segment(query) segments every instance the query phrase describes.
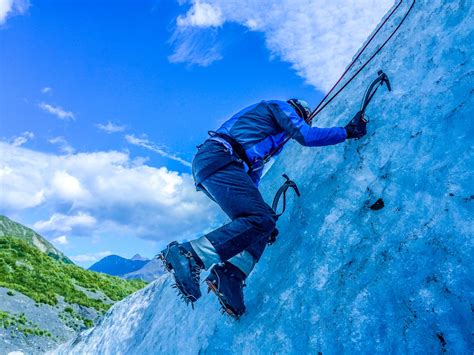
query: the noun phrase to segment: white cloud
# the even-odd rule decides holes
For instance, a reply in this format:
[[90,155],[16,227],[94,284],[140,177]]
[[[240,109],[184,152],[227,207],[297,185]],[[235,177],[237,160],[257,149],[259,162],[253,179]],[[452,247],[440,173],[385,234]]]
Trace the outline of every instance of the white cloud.
[[189,174],[180,174],[162,167],[157,168],[146,165],[142,159],[131,159],[127,153],[113,151],[64,155],[47,154],[20,147],[0,141],[0,185],[2,189],[0,196],[0,206],[3,214],[17,214],[27,210],[32,213],[38,211],[51,213],[49,219],[37,222],[34,227],[39,230],[71,235],[91,235],[95,233],[119,234],[140,237],[158,241],[169,241],[173,239],[194,237],[222,218],[217,206],[203,194],[195,190],[193,179]]
[[60,151],[66,154],[71,154],[75,152],[75,150],[67,141],[64,137],[60,136],[52,138],[47,141],[52,144],[55,144],[59,146]]
[[21,146],[30,140],[34,139],[34,135],[32,132],[26,131],[19,136],[15,137],[14,137],[10,140],[12,145],[17,147]]
[[27,0],[0,0],[0,25],[4,24],[7,18],[16,15],[20,15],[26,13],[31,3]]
[[173,54],[168,57],[168,60],[173,63],[187,63],[205,67],[222,58],[221,51],[221,46],[217,38],[218,33],[216,29],[212,27],[206,28],[201,26],[196,28],[192,27],[184,27],[182,26],[177,28],[170,40],[174,47]]
[[[192,43],[199,42],[199,35],[208,36],[207,31],[228,22],[238,23],[250,30],[264,33],[266,45],[273,55],[291,63],[298,74],[316,87],[327,90],[344,70],[357,50],[393,4],[393,0],[363,0],[359,1],[333,0],[284,0],[276,2],[272,0],[188,0],[192,5],[191,11],[177,17],[177,28],[172,38],[175,48],[170,60],[195,63],[195,57],[206,56],[207,49],[213,53],[212,58],[219,59],[219,53],[215,53],[217,49],[215,41],[210,41],[210,46],[193,47]],[[211,13],[202,9],[212,9]],[[208,14],[220,14],[213,17]],[[185,51],[189,47],[193,49]]]
[[111,255],[113,253],[110,251],[105,251],[101,252],[89,254],[77,255],[69,258],[75,262],[81,263],[94,262],[95,262],[103,258],[104,257]]
[[43,102],[38,105],[42,110],[58,117],[59,119],[68,121],[71,120],[75,120],[75,116],[72,112],[64,110],[64,109],[59,106],[54,106]]
[[96,127],[101,130],[109,134],[120,132],[124,131],[126,127],[125,126],[117,125],[113,123],[110,121],[108,121],[107,124],[96,124]]
[[71,175],[65,171],[55,171],[52,178],[51,187],[51,191],[54,191],[55,195],[64,200],[69,201],[78,201],[90,197],[88,191],[84,190],[80,182],[76,177]]
[[46,94],[51,92],[52,90],[52,88],[50,87],[44,87],[41,89],[41,93]]
[[11,10],[12,8],[13,0],[0,0],[0,24],[2,24],[5,22],[7,15]]
[[60,245],[65,245],[69,244],[69,242],[66,235],[64,235],[53,239],[52,241],[57,244]]
[[68,233],[74,230],[78,230],[85,231],[90,230],[96,226],[97,220],[89,214],[83,212],[79,212],[74,215],[66,215],[58,213],[53,214],[49,220],[36,222],[33,226],[33,230],[34,229],[41,232],[53,232]]
[[222,59],[220,43],[217,40],[217,33],[216,28],[222,26],[225,20],[219,7],[198,0],[193,3],[191,7],[185,15],[179,15],[176,21],[177,27],[170,41],[174,46],[174,53],[167,58],[173,63],[188,63],[203,66],[207,66],[218,60]]
[[178,162],[187,167],[191,167],[191,163],[171,153],[166,152],[164,149],[151,142],[146,138],[139,138],[132,135],[126,135],[125,138],[128,143],[142,147],[158,154],[164,157]]
[[196,1],[192,6],[185,16],[180,15],[177,19],[177,25],[183,27],[191,26],[206,27],[214,27],[221,26],[224,21],[221,11],[219,7],[215,7],[209,4],[200,1]]

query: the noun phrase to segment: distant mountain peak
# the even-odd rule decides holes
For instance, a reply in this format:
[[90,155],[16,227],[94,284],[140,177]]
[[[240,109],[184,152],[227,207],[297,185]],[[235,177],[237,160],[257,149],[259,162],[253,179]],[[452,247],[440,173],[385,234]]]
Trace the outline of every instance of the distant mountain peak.
[[137,261],[135,260],[142,261],[146,261],[150,259],[144,257],[139,254],[135,254],[131,259],[132,260]]
[[147,259],[130,259],[124,258],[118,255],[108,255],[97,262],[91,266],[88,270],[105,273],[110,275],[117,276],[121,276],[138,270],[148,263],[150,261]]

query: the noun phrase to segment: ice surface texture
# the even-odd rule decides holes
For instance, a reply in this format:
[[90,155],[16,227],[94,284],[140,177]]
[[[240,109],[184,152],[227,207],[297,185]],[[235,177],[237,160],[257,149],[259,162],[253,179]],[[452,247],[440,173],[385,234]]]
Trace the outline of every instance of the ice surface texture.
[[[344,125],[357,110],[366,86],[376,75],[378,69],[383,69],[391,79],[394,91],[390,94],[382,87],[366,112],[371,119],[366,138],[332,147],[305,148],[291,142],[264,179],[262,191],[269,202],[282,180],[281,175],[285,171],[298,183],[303,196],[299,200],[291,199],[289,208],[278,224],[280,235],[276,244],[266,250],[262,259],[249,279],[245,291],[248,313],[238,323],[221,315],[215,297],[207,294],[197,303],[195,312],[178,301],[170,287],[170,278],[162,277],[148,287],[114,306],[100,325],[61,349],[62,353],[79,352],[119,354],[170,353],[314,353],[334,354],[344,352],[436,353],[444,351],[462,354],[472,353],[473,262],[474,206],[473,150],[474,134],[473,2],[469,0],[418,0],[413,11],[399,32],[368,67],[316,120],[318,126]],[[412,1],[405,1],[395,17],[378,37],[380,42],[399,20]],[[385,207],[378,210],[369,209],[381,197]],[[371,54],[371,46],[361,60]]]

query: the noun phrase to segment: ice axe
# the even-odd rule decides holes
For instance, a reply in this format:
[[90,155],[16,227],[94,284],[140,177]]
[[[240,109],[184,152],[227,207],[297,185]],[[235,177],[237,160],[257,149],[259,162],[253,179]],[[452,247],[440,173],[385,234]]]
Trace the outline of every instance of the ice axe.
[[[277,219],[285,212],[286,208],[286,194],[288,189],[291,187],[299,198],[301,196],[300,192],[296,183],[292,180],[285,174],[283,174],[283,179],[284,177],[286,181],[284,182],[276,193],[272,204],[272,209],[274,210]],[[283,194],[283,207],[281,213],[277,213],[278,206],[280,199]]]
[[380,86],[386,85],[388,90],[391,91],[391,85],[388,76],[382,70],[378,70],[378,77],[370,84],[366,90],[360,109],[362,120],[367,123],[368,121],[365,116],[365,112],[368,105],[374,96]]
[[[286,208],[286,194],[288,189],[292,188],[298,197],[302,196],[301,195],[296,183],[292,180],[285,174],[282,175],[286,180],[276,193],[272,204],[272,208],[275,213],[275,219],[277,220],[285,212]],[[271,245],[275,242],[278,235],[279,234],[278,229],[274,228],[274,229],[269,237],[267,244]],[[279,202],[282,195],[283,197],[283,207],[281,212],[277,213]]]

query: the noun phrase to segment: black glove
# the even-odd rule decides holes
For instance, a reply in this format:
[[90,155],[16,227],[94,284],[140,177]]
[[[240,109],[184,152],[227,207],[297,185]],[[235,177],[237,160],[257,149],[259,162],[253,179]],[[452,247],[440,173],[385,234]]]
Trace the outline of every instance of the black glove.
[[367,122],[364,118],[363,113],[360,111],[356,113],[356,114],[353,118],[345,127],[347,134],[347,138],[349,139],[353,138],[358,139],[366,135],[366,126]]

